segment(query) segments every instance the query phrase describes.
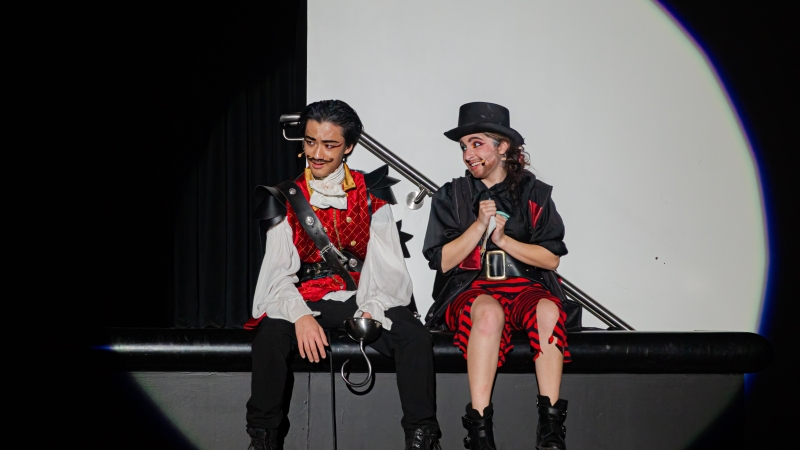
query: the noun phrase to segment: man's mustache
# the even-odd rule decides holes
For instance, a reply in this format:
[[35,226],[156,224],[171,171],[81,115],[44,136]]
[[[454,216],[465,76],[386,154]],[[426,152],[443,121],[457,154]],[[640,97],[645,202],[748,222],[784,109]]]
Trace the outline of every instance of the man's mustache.
[[308,161],[316,163],[327,163],[335,161],[333,160],[335,159],[331,159],[325,160],[327,159],[321,159],[315,158],[309,155],[307,155],[307,157]]

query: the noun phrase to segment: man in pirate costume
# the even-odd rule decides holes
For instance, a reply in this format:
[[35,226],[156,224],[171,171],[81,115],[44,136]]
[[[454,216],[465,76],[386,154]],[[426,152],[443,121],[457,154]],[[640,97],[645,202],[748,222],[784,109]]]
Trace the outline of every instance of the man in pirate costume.
[[289,406],[284,395],[295,353],[315,363],[326,357],[327,338],[324,329],[341,327],[344,321],[352,317],[367,317],[381,322],[383,330],[378,340],[371,344],[374,349],[395,359],[398,386],[403,412],[401,424],[405,431],[406,449],[439,449],[440,432],[436,416],[435,383],[432,343],[429,332],[409,308],[412,294],[412,282],[406,267],[398,230],[389,205],[396,203],[390,187],[398,181],[387,176],[387,165],[367,175],[350,169],[343,159],[353,151],[363,129],[360,119],[350,106],[340,100],[327,100],[310,104],[301,112],[300,125],[304,132],[303,150],[309,164],[303,174],[292,182],[257,189],[263,198],[255,214],[266,236],[265,253],[254,296],[252,318],[244,327],[257,330],[252,345],[252,367],[251,396],[247,404],[247,431],[254,449],[281,449],[279,429]]
[[553,272],[567,251],[563,240],[565,228],[550,196],[552,187],[540,181],[524,167],[529,164],[522,136],[510,127],[509,110],[500,105],[482,102],[464,104],[460,110],[458,127],[445,133],[446,137],[460,143],[462,161],[467,167],[466,175],[443,185],[433,196],[423,252],[431,268],[437,271],[433,294],[434,302],[426,317],[426,325],[456,331],[454,342],[467,360],[471,400],[461,421],[468,432],[464,445],[471,450],[495,449],[491,395],[497,369],[505,363],[506,354],[512,350],[511,333],[515,330],[525,332],[534,351],[534,361],[539,391],[536,401],[539,415],[536,448],[565,450],[565,426],[567,401],[559,398],[562,366],[570,361],[566,330],[567,312],[579,320],[580,309],[567,304]]

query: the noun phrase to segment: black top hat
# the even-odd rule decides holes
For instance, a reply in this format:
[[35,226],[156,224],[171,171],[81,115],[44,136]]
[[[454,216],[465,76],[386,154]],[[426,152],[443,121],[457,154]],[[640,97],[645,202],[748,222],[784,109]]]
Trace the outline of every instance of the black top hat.
[[517,145],[524,145],[524,139],[518,132],[510,127],[510,117],[509,110],[501,105],[485,102],[471,102],[461,106],[459,112],[458,127],[443,133],[446,137],[454,141],[459,141],[463,136],[481,132],[494,132],[502,134],[509,137]]

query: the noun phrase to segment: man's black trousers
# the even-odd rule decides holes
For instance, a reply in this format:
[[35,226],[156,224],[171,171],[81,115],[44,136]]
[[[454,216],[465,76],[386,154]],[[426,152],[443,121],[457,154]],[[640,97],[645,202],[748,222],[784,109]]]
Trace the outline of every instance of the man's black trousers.
[[[403,412],[401,424],[404,429],[411,430],[427,425],[437,430],[435,382],[432,342],[429,332],[407,307],[394,307],[384,313],[392,322],[391,330],[383,329],[379,338],[369,345],[380,353],[395,359],[398,388]],[[252,345],[252,365],[251,396],[247,404],[247,423],[249,427],[271,429],[278,428],[288,410],[290,399],[287,395],[287,382],[294,380],[290,373],[292,360],[298,351],[294,324],[285,320],[265,318],[261,322]],[[345,320],[354,316],[357,307],[354,295],[345,302],[326,300],[306,303],[310,308],[321,313],[316,319],[324,329],[340,328]]]

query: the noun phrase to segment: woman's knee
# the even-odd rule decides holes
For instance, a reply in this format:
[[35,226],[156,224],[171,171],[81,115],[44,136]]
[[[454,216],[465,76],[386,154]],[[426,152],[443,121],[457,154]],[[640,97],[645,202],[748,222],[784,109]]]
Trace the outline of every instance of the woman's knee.
[[472,328],[472,332],[488,334],[495,334],[503,330],[505,323],[505,312],[501,304],[493,298],[485,295],[480,295],[473,303],[471,311]]
[[538,325],[540,332],[551,333],[558,321],[560,316],[560,311],[557,305],[553,302],[546,299],[539,300],[537,307],[536,314]]

